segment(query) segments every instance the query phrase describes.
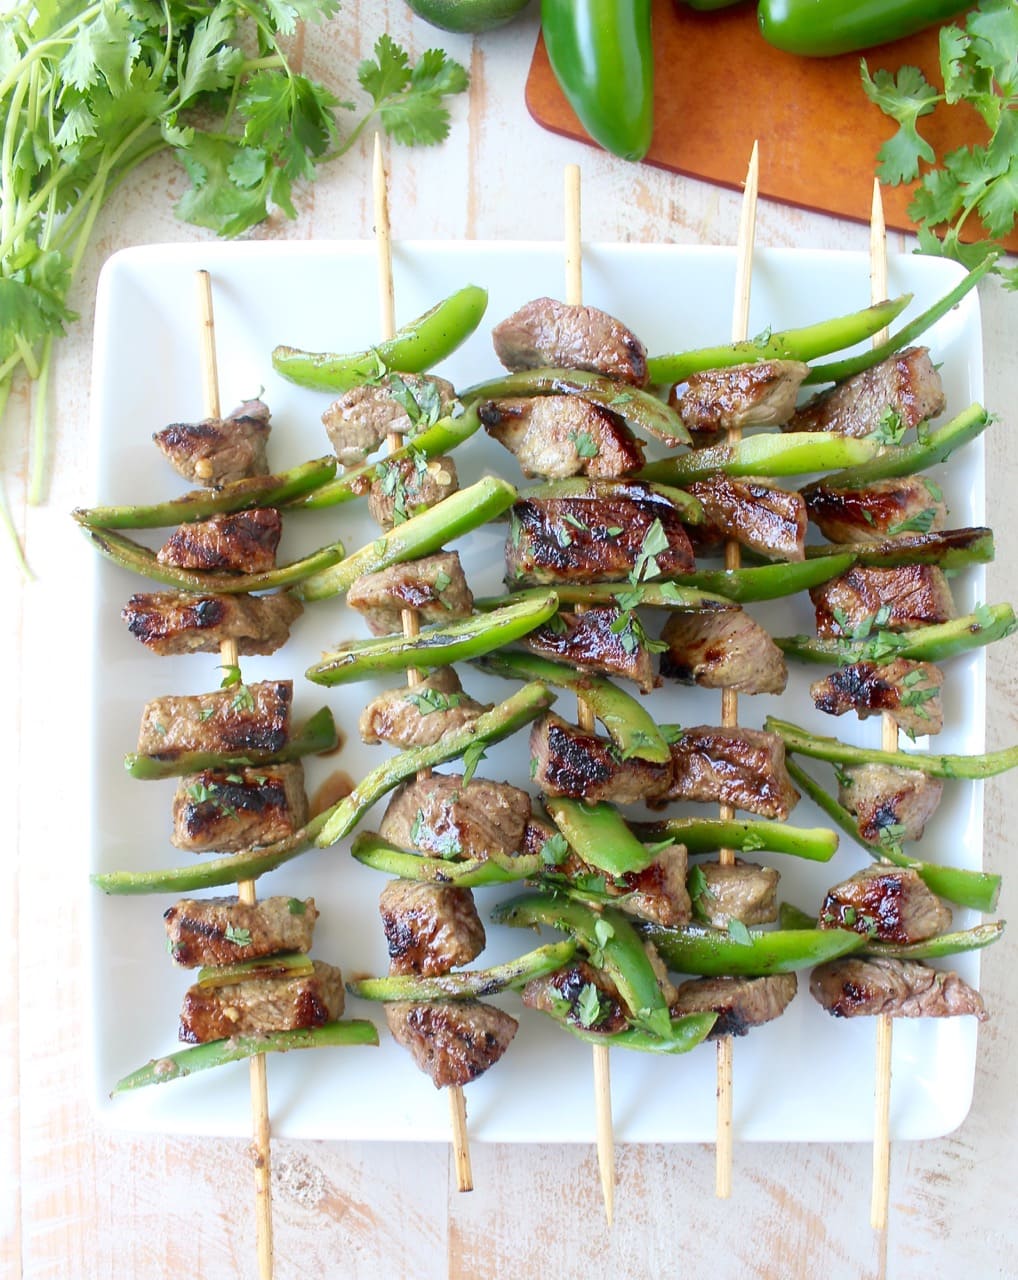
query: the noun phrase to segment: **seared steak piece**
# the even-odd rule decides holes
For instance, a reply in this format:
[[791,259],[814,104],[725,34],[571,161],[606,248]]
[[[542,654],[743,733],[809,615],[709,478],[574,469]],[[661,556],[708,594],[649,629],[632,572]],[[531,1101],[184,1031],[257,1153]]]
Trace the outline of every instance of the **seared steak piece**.
[[547,713],[532,726],[530,737],[533,781],[547,794],[583,799],[592,804],[603,800],[618,804],[635,804],[660,794],[668,784],[670,770],[668,764],[657,764],[635,758],[620,762],[609,740],[580,729],[552,713]]
[[401,687],[387,691],[371,701],[360,715],[359,729],[362,740],[367,743],[385,742],[404,748],[431,745],[446,732],[464,727],[472,722],[489,707],[479,703],[463,692],[457,675],[451,666],[438,669],[411,688]]
[[695,547],[716,547],[731,538],[743,546],[771,559],[798,561],[804,559],[804,542],[807,522],[805,501],[799,493],[786,490],[766,480],[746,477],[738,478],[718,473],[687,485],[687,491],[699,500],[703,508],[704,519],[702,524],[690,527],[690,534]]
[[639,482],[620,482],[611,496],[519,500],[511,507],[509,536],[506,543],[507,582],[512,585],[569,582],[621,581],[638,573],[641,579],[690,573],[694,563],[690,541],[674,506]]
[[322,420],[337,457],[344,466],[353,467],[363,462],[369,454],[379,448],[389,434],[412,434],[423,424],[429,424],[450,412],[456,400],[455,388],[444,379],[430,376],[403,373],[396,375],[385,375],[377,381],[354,387],[340,395],[323,413]]
[[795,972],[757,977],[706,977],[687,981],[678,986],[677,997],[669,1009],[673,1018],[693,1013],[715,1011],[719,1016],[707,1038],[712,1039],[745,1035],[751,1029],[776,1018],[782,1014],[796,994],[797,980]]
[[338,1019],[344,1010],[345,998],[342,974],[338,968],[315,960],[313,974],[294,977],[262,978],[214,988],[190,987],[185,996],[180,1018],[179,1040],[194,1044],[243,1035],[263,1035],[273,1031],[313,1028]]
[[174,830],[171,840],[176,847],[196,853],[210,851],[233,852],[250,847],[269,844],[293,834],[307,820],[307,802],[304,790],[303,764],[296,762],[239,769],[235,772],[207,770],[180,778],[173,803]]
[[988,1017],[982,998],[955,973],[937,970],[916,961],[887,958],[862,958],[848,956],[824,963],[813,969],[810,982],[811,995],[835,1017],[871,1016],[885,1014],[891,1017],[945,1017],[971,1014],[985,1022]]
[[383,529],[387,530],[452,495],[459,487],[456,465],[451,457],[441,456],[430,459],[426,459],[405,458],[394,461],[384,460],[378,464],[376,478],[372,483],[368,502],[369,514]]
[[206,571],[232,571],[242,573],[254,573],[266,571],[274,567],[282,526],[280,514],[275,508],[256,508],[243,512],[215,515],[206,520],[180,525],[158,552],[156,558],[161,564]]
[[580,669],[633,680],[645,694],[661,684],[654,672],[652,655],[646,644],[640,623],[631,612],[610,606],[591,608],[581,614],[562,611],[518,642],[530,652],[566,663]]
[[921,626],[945,622],[956,616],[952,594],[943,570],[933,565],[916,564],[890,568],[854,566],[838,577],[809,590],[814,605],[818,635],[822,637],[846,637],[872,621],[876,627],[891,630],[911,630]]
[[733,918],[748,926],[774,922],[778,919],[777,892],[779,873],[775,869],[737,859],[733,865],[724,865],[716,861],[698,863],[703,879],[703,888],[696,901],[697,912],[711,925],[725,930]]
[[184,752],[200,751],[239,754],[249,751],[272,753],[280,751],[289,739],[293,684],[291,680],[236,685],[201,695],[168,695],[146,703],[142,714],[137,751],[164,759],[174,759]]
[[394,1039],[411,1053],[418,1068],[430,1076],[437,1088],[465,1085],[477,1078],[502,1057],[518,1028],[518,1021],[496,1007],[474,1000],[458,1000],[418,1004],[395,1002],[385,1004],[386,1019]]
[[624,476],[640,468],[645,462],[643,448],[623,420],[614,413],[577,395],[551,395],[528,398],[516,396],[479,405],[479,415],[488,433],[516,457],[524,474],[554,479],[582,475],[611,478]]
[[602,311],[588,306],[563,304],[546,296],[527,303],[494,328],[492,338],[496,356],[506,368],[514,371],[547,366],[595,371],[630,384],[643,386],[647,379],[646,349],[634,334],[617,320]]
[[867,764],[840,769],[838,799],[856,818],[862,839],[877,845],[885,838],[896,842],[921,838],[926,823],[939,805],[943,789],[943,781],[913,769],[892,767],[881,764]]
[[168,950],[175,964],[183,968],[225,965],[264,957],[279,952],[306,952],[310,950],[315,923],[319,914],[313,898],[304,899],[277,897],[264,898],[253,904],[242,903],[237,897],[216,897],[205,899],[182,899],[164,912]]
[[443,857],[483,858],[492,854],[510,857],[522,851],[526,827],[531,815],[531,798],[527,793],[508,784],[473,778],[465,786],[461,775],[436,773],[433,777],[406,782],[393,794],[380,828],[383,838],[401,847]]
[[132,595],[121,615],[132,635],[158,655],[218,652],[223,639],[235,639],[240,656],[272,654],[286,642],[292,622],[303,612],[303,607],[293,596],[285,592],[259,596],[243,594],[193,595],[167,591]]
[[897,353],[880,363],[815,396],[797,411],[785,428],[794,431],[830,431],[861,438],[879,429],[891,414],[906,429],[941,414],[946,404],[940,376],[930,359],[928,348],[913,347]]
[[466,964],[480,954],[485,944],[485,930],[476,909],[471,890],[402,880],[391,880],[381,892],[379,907],[390,958],[390,972],[397,974],[440,975],[455,966]]
[[920,475],[879,480],[860,490],[829,487],[821,481],[802,490],[808,517],[828,540],[836,543],[879,542],[911,532],[937,532],[945,527],[947,509],[940,486]]
[[788,421],[794,414],[798,390],[809,370],[807,364],[789,360],[767,360],[692,374],[686,383],[673,387],[668,400],[694,438],[706,443],[721,433],[733,428],[780,425]]
[[825,898],[819,914],[818,927],[850,929],[883,942],[900,943],[919,942],[946,931],[951,924],[952,912],[925,884],[914,869],[875,863],[831,888]]
[[782,693],[787,685],[787,666],[784,656],[771,637],[748,613],[738,609],[724,612],[676,613],[670,615],[661,637],[668,647],[661,655],[660,668],[662,676],[712,689],[730,688],[745,694]]
[[601,970],[596,969],[584,961],[577,961],[566,967],[528,982],[521,993],[523,1005],[566,1020],[570,1023],[592,1033],[613,1034],[623,1030],[629,1025],[629,1017],[614,985]]
[[347,604],[363,614],[372,633],[377,636],[402,631],[402,610],[411,608],[421,614],[421,623],[438,623],[469,617],[473,608],[473,597],[465,578],[457,552],[442,552],[409,562],[396,564],[377,572],[363,575],[354,581],[347,594]]
[[[563,860],[547,870],[550,874],[562,876],[571,881],[580,881],[582,876],[595,876],[604,879],[606,892],[613,900],[612,905],[634,916],[668,927],[674,927],[689,922],[693,910],[686,885],[687,853],[685,846],[676,844],[663,850],[644,870],[613,877],[591,867],[570,850]],[[548,829],[548,837],[555,831]],[[540,845],[532,851],[539,851]]]
[[175,423],[154,434],[153,440],[179,474],[189,481],[209,488],[248,477],[268,474],[266,454],[270,414],[268,407],[258,399],[244,402],[223,419],[207,419],[197,423]]
[[663,801],[681,800],[725,804],[770,818],[786,819],[799,797],[785,769],[784,743],[775,734],[744,728],[721,728],[701,725],[685,729],[671,748],[673,776],[667,791],[659,798]]
[[860,719],[886,711],[890,713],[899,728],[913,735],[939,733],[943,726],[943,711],[940,693],[944,674],[931,663],[899,658],[883,665],[865,661],[842,667],[827,677],[811,683],[810,694],[818,710],[837,716],[854,709]]

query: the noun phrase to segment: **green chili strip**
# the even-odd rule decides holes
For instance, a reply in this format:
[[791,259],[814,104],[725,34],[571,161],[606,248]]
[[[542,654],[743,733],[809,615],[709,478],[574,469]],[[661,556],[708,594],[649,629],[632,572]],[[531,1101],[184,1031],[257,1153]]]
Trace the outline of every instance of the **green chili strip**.
[[620,497],[631,497],[637,500],[645,499],[647,492],[664,499],[673,506],[683,524],[696,525],[703,523],[703,509],[700,500],[683,490],[668,485],[639,481],[573,477],[566,479],[548,482],[520,491],[520,500],[576,499],[596,501]]
[[120,1080],[113,1088],[111,1097],[148,1085],[166,1083],[201,1071],[270,1052],[281,1052],[293,1049],[313,1049],[333,1046],[378,1045],[378,1033],[373,1023],[365,1020],[332,1021],[318,1028],[273,1032],[259,1036],[231,1037],[188,1048],[152,1061]]
[[[630,608],[641,605],[683,612],[730,610],[735,607],[731,600],[720,595],[690,587],[681,587],[670,581],[656,580],[633,587],[626,583],[579,584],[566,582],[555,585],[554,589],[561,605],[582,604],[604,604]],[[521,598],[536,598],[544,594],[547,588],[534,586],[503,596],[478,598],[473,602],[478,610],[489,611]],[[825,582],[826,575],[818,580]]]
[[302,952],[281,952],[230,964],[201,967],[197,974],[196,983],[200,988],[211,989],[246,981],[288,976],[292,977],[310,975],[314,970],[314,964],[309,955]]
[[806,547],[806,556],[812,560],[822,560],[831,555],[853,554],[859,565],[882,567],[922,564],[936,565],[945,570],[992,562],[995,554],[993,531],[983,526],[925,534],[909,534],[883,541],[857,544],[836,544]]
[[701,976],[759,976],[797,971],[861,949],[865,937],[850,930],[814,928],[770,931],[748,930],[737,939],[727,931],[700,924],[691,924],[673,928],[642,922],[637,928],[641,936],[652,943],[670,970]]
[[541,854],[523,855],[497,860],[492,857],[482,857],[455,860],[426,856],[398,848],[372,832],[362,832],[355,837],[350,852],[356,860],[373,869],[407,880],[466,888],[470,888],[515,882],[537,876],[544,870],[545,864]]
[[271,355],[274,369],[289,380],[305,387],[332,392],[341,392],[370,381],[389,370],[411,373],[426,371],[456,350],[478,327],[487,306],[487,290],[469,284],[408,324],[399,328],[393,337],[361,352],[347,354],[315,353],[278,345]]
[[689,854],[695,855],[728,848],[744,853],[759,851],[778,852],[818,862],[828,862],[837,849],[839,842],[836,833],[827,828],[797,828],[778,822],[688,818],[677,818],[651,822],[633,822],[628,825],[641,842],[653,844],[669,838],[685,846]]
[[783,434],[770,432],[748,435],[735,444],[723,443],[685,452],[649,464],[638,472],[636,478],[680,486],[721,473],[731,476],[772,477],[799,475],[857,466],[880,457],[888,447],[879,443],[871,436],[856,438],[829,432],[800,432]]
[[639,1027],[631,1027],[616,1033],[601,1033],[583,1028],[564,1011],[541,1010],[561,1027],[581,1040],[608,1048],[660,1054],[675,1054],[688,1052],[704,1041],[713,1028],[718,1016],[715,1012],[691,1014],[671,1020],[667,1037],[663,1038]]
[[803,911],[793,904],[782,901],[779,906],[778,925],[780,930],[811,930],[816,928],[818,921],[816,916]]
[[643,871],[653,862],[656,855],[639,841],[613,807],[606,803],[590,805],[568,798],[547,796],[544,806],[555,825],[582,861],[615,879],[630,873]]
[[866,938],[861,954],[878,957],[921,960],[938,958],[984,948],[996,942],[1002,937],[1006,922],[998,921],[978,926],[968,930],[952,932],[909,944],[880,943]]
[[414,1002],[485,997],[520,988],[530,981],[559,969],[571,960],[577,948],[575,941],[569,940],[543,946],[511,961],[487,969],[451,971],[435,977],[408,975],[361,979],[347,982],[346,987],[350,993],[363,999],[388,1002],[409,1000]]
[[734,570],[702,570],[673,579],[687,588],[701,587],[740,604],[786,597],[820,584],[846,571],[855,561],[855,555],[835,555],[819,560],[768,564]]

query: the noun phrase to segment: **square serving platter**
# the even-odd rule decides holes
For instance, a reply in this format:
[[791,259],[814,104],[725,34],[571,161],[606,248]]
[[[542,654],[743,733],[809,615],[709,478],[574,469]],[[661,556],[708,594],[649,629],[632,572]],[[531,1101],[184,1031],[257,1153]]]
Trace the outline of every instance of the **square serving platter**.
[[[224,410],[262,389],[272,412],[269,465],[278,470],[330,451],[320,420],[329,396],[297,388],[274,374],[269,355],[276,344],[335,351],[362,349],[378,339],[377,259],[371,242],[162,245],[126,250],[110,259],[101,276],[96,320],[91,427],[94,465],[86,502],[148,502],[186,489],[150,441],[165,423],[203,417],[195,270],[208,269],[213,281],[219,375]],[[171,896],[108,897],[90,888],[91,1096],[105,1123],[128,1130],[239,1136],[250,1132],[248,1072],[238,1064],[110,1101],[112,1084],[136,1066],[175,1050],[178,1010],[191,977],[167,956],[161,916]],[[173,781],[141,783],[124,774],[122,756],[134,749],[143,704],[158,695],[214,690],[221,679],[216,655],[157,658],[132,639],[118,614],[131,593],[154,587],[96,557],[82,544],[79,571],[90,574],[95,613],[90,636],[91,714],[90,871],[173,867],[193,857],[170,845]],[[734,1130],[737,1141],[871,1140],[875,1019],[833,1020],[809,997],[806,976],[784,1016],[734,1043]],[[292,1138],[447,1141],[448,1101],[389,1038],[381,1007],[350,998],[345,1015],[375,1019],[382,1046],[269,1055],[268,1078],[273,1133]],[[727,341],[736,262],[732,249],[593,244],[584,248],[584,300],[617,315],[641,337],[652,354]],[[557,1142],[595,1140],[591,1050],[509,995],[497,1002],[520,1019],[520,1029],[503,1060],[466,1090],[471,1140]],[[460,388],[498,374],[489,328],[530,298],[564,291],[564,258],[558,243],[406,242],[393,246],[397,323],[405,323],[468,281],[489,289],[489,312],[477,333],[439,370]],[[351,860],[347,839],[330,850],[308,852],[257,882],[258,895],[315,896],[320,912],[312,954],[352,973],[385,974],[388,960],[376,908],[383,877]],[[895,1022],[891,1138],[938,1137],[959,1125],[971,1103],[977,1035],[973,1018]],[[342,638],[367,634],[362,619],[339,600],[310,605],[276,655],[243,660],[244,679],[294,678],[296,723],[329,704],[347,740],[340,754],[307,762],[309,796],[338,767],[357,780],[390,751],[361,744],[355,727],[363,703],[399,678],[324,690],[307,682],[303,670]],[[706,1045],[683,1057],[612,1054],[612,1097],[617,1141],[711,1142],[715,1123],[715,1053]],[[868,262],[864,254],[762,249],[754,260],[750,332],[795,326],[858,309],[869,302]],[[942,369],[950,416],[983,396],[979,305],[973,292],[923,337]],[[980,867],[982,856],[981,784],[951,782],[921,846],[924,859]],[[984,747],[985,659],[978,652],[948,664],[940,751],[975,752]],[[879,722],[820,716],[806,691],[821,669],[792,668],[786,694],[740,699],[740,722],[755,728],[771,713],[859,743],[879,744]],[[378,536],[363,502],[285,518],[281,563],[338,537],[352,550]],[[782,872],[779,896],[812,912],[829,885],[869,863],[868,855],[846,838],[828,866],[765,854]],[[952,528],[985,522],[984,450],[979,440],[934,473],[946,493]],[[915,294],[903,320],[916,315],[955,284],[961,269],[941,260],[905,255],[889,262],[890,294]],[[501,591],[503,526],[493,524],[456,544],[475,595]],[[720,694],[672,685],[650,695],[651,712],[661,722],[720,723]],[[456,452],[461,485],[492,471],[523,484],[515,459],[481,433]],[[531,790],[526,732],[490,751],[479,772]],[[748,607],[775,634],[813,630],[812,611],[806,596]],[[474,966],[506,960],[537,945],[533,934],[488,924],[488,946]],[[500,701],[516,686],[467,669],[461,672],[466,690],[485,701]],[[973,568],[952,581],[959,612],[983,600],[984,573]],[[789,819],[802,827],[828,823],[805,799]],[[970,953],[951,962],[968,982],[978,982],[978,956]],[[510,890],[476,892],[481,919]],[[575,703],[563,692],[556,709],[572,718]],[[817,763],[813,774],[833,789],[832,771]],[[956,927],[975,924],[975,914],[958,909]],[[377,829],[385,800],[361,824]],[[704,806],[674,806],[669,813],[710,812]]]

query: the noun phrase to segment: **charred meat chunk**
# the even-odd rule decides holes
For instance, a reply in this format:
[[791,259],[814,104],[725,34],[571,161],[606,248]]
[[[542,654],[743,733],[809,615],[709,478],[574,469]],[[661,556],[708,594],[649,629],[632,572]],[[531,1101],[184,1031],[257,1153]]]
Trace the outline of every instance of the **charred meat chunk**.
[[942,569],[933,565],[914,564],[890,568],[854,566],[838,577],[809,590],[814,606],[818,636],[831,638],[850,637],[863,631],[870,625],[889,630],[911,630],[919,627],[948,621],[955,616],[955,607],[948,582]]
[[224,754],[241,754],[247,751],[279,752],[289,740],[293,682],[285,680],[236,685],[201,695],[169,695],[147,702],[142,714],[137,750],[164,760],[171,760],[186,752],[216,752]]
[[607,409],[576,395],[551,395],[527,398],[516,397],[483,403],[479,406],[479,415],[487,432],[517,458],[524,475],[555,479],[581,475],[610,478],[622,477],[640,468],[645,463],[643,448],[621,418]]
[[943,710],[940,694],[943,683],[943,673],[931,663],[899,658],[882,665],[867,660],[842,667],[827,677],[811,683],[810,694],[818,710],[837,716],[854,709],[860,719],[887,711],[899,727],[912,735],[939,733],[943,726]]
[[186,993],[180,1017],[179,1040],[193,1044],[244,1035],[263,1035],[274,1031],[303,1029],[321,1026],[340,1017],[344,1009],[345,997],[341,971],[335,967],[315,960],[313,974],[303,976],[262,978],[214,988],[191,987]]
[[207,770],[180,778],[173,804],[173,845],[194,852],[216,851],[233,852],[255,846],[271,844],[295,833],[308,818],[302,763],[296,762],[238,769],[234,772]]
[[818,927],[850,929],[883,942],[908,943],[923,941],[947,930],[952,921],[952,912],[925,884],[914,869],[874,863],[827,891],[819,916]]
[[364,575],[354,581],[347,594],[347,604],[363,614],[372,633],[376,635],[391,634],[402,630],[402,610],[411,608],[420,614],[422,623],[437,623],[470,617],[473,607],[473,598],[456,552],[442,552]]
[[531,798],[526,792],[508,784],[473,778],[465,785],[461,775],[436,774],[431,777],[405,783],[393,794],[380,828],[383,838],[399,846],[443,857],[483,858],[492,855],[505,858],[518,854],[523,848],[526,828],[531,816]]
[[418,1068],[429,1075],[437,1088],[465,1085],[476,1079],[503,1056],[518,1028],[518,1022],[500,1009],[476,1000],[459,1000],[418,1004],[395,1002],[385,1004],[386,1019],[394,1039],[410,1052]]
[[724,804],[770,818],[786,819],[799,798],[786,770],[784,744],[776,735],[759,730],[695,726],[684,730],[671,747],[673,780],[661,799],[665,801],[683,800]]
[[647,380],[646,350],[637,337],[616,319],[594,307],[564,304],[550,298],[542,297],[529,302],[495,327],[492,338],[496,356],[507,369],[516,371],[547,366],[594,371],[629,384],[644,386]]
[[167,946],[174,963],[180,967],[220,966],[265,957],[278,952],[306,952],[310,950],[315,923],[319,914],[313,898],[303,899],[279,897],[264,898],[253,904],[243,903],[236,897],[216,897],[205,899],[182,899],[164,912]]
[[452,667],[438,669],[411,688],[403,687],[387,691],[371,701],[360,714],[359,729],[362,740],[367,743],[385,742],[405,748],[432,745],[446,732],[466,727],[488,708],[463,692],[459,679]]
[[223,419],[206,419],[200,422],[171,424],[153,435],[153,440],[179,474],[190,482],[212,487],[254,476],[269,474],[266,456],[270,414],[268,407],[258,400],[244,402]]
[[[557,877],[562,877],[565,882],[582,883],[583,877],[594,876],[604,880],[605,893],[612,899],[612,905],[634,916],[668,927],[675,927],[688,922],[693,911],[686,885],[687,853],[685,846],[677,844],[664,848],[644,870],[614,877],[591,867],[570,850],[565,857],[547,870],[551,883],[558,883]],[[541,844],[535,848],[526,852],[539,852]],[[553,829],[548,829],[547,836],[555,835]]]
[[456,401],[455,388],[442,378],[402,373],[385,375],[376,381],[356,386],[341,394],[323,413],[322,420],[337,457],[344,466],[353,467],[362,463],[368,455],[378,449],[389,434],[411,435],[422,426],[431,424],[450,412]]
[[794,413],[798,391],[809,370],[805,363],[789,360],[767,360],[691,374],[686,383],[673,388],[668,400],[694,438],[705,442],[732,428],[779,425],[788,421]]
[[467,889],[394,879],[386,885],[381,894],[379,907],[390,958],[390,972],[397,974],[439,975],[458,965],[466,964],[480,954],[485,944],[485,930],[476,909],[472,893]]
[[837,543],[878,542],[916,532],[937,532],[945,527],[947,508],[940,486],[920,475],[875,481],[863,489],[847,489],[828,486],[822,481],[803,490],[808,517],[828,540]]
[[853,437],[862,437],[882,429],[888,432],[888,438],[898,442],[903,431],[940,414],[947,405],[940,377],[932,362],[927,347],[912,347],[896,353],[874,366],[815,396],[798,410],[787,424],[787,429],[794,431],[829,431]]
[[677,996],[669,1009],[673,1018],[699,1012],[717,1012],[718,1017],[707,1039],[746,1035],[749,1030],[781,1016],[797,992],[797,979],[794,972],[756,977],[707,977],[686,981],[678,987]]
[[778,918],[777,891],[779,874],[775,869],[737,859],[733,865],[726,865],[713,861],[698,863],[700,893],[696,896],[696,910],[711,926],[726,929],[733,918],[748,926],[774,922]]
[[667,647],[660,656],[661,676],[712,689],[730,688],[745,694],[782,693],[787,685],[787,666],[784,656],[771,637],[748,613],[739,609],[719,612],[675,613],[669,617],[661,637]]
[[661,683],[654,673],[652,655],[636,614],[610,606],[590,608],[581,614],[561,611],[518,642],[530,652],[566,663],[578,669],[633,680],[645,694]]
[[690,529],[694,547],[717,547],[732,539],[747,548],[771,559],[801,561],[805,557],[804,544],[807,522],[805,501],[799,493],[783,489],[766,480],[747,477],[731,477],[718,473],[687,485],[687,491],[699,500],[703,509],[703,523]]
[[246,594],[194,595],[171,592],[135,593],[120,614],[132,635],[157,655],[218,652],[223,640],[234,639],[240,656],[272,654],[286,642],[292,622],[304,611],[302,605],[288,593],[255,596]]
[[547,794],[583,799],[592,804],[603,800],[619,804],[635,804],[659,795],[669,783],[669,766],[633,758],[620,762],[609,740],[580,729],[552,713],[546,713],[532,728],[530,736],[533,781]]
[[914,769],[893,767],[881,764],[867,764],[843,768],[839,772],[839,802],[855,816],[862,839],[875,845],[888,840],[895,842],[921,839],[926,823],[939,805],[943,789],[943,781]]
[[835,1017],[871,1016],[885,1014],[891,1017],[944,1017],[970,1014],[985,1022],[988,1017],[982,998],[955,973],[937,970],[916,961],[887,958],[862,958],[849,956],[826,962],[813,969],[810,982],[811,995]]
[[585,1031],[603,1034],[613,1034],[623,1030],[629,1025],[629,1016],[614,985],[603,972],[581,960],[566,967],[528,982],[522,992],[522,1001],[525,1006],[567,1021]]
[[376,468],[376,477],[371,486],[368,503],[369,512],[373,520],[385,530],[389,529],[452,495],[459,487],[456,465],[451,457],[441,456],[429,459],[421,457],[381,461]]
[[156,554],[159,563],[192,570],[249,573],[264,572],[274,567],[282,526],[280,514],[275,508],[255,508],[244,512],[215,515],[206,520],[180,525]]

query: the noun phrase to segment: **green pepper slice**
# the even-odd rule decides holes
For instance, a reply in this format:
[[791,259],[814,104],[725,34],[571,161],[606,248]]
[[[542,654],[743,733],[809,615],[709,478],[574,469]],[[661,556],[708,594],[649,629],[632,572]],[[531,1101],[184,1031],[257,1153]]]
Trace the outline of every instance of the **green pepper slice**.
[[545,869],[545,862],[540,854],[520,855],[505,859],[490,856],[465,859],[447,859],[410,852],[393,845],[374,832],[360,832],[351,844],[351,854],[354,859],[371,868],[402,879],[463,888],[471,888],[510,883],[535,877]]
[[736,938],[727,931],[700,924],[692,924],[671,928],[656,924],[642,923],[637,926],[639,934],[652,943],[670,970],[701,976],[763,976],[769,974],[795,972],[861,949],[865,939],[861,934],[842,929],[748,930]]
[[860,565],[882,567],[922,564],[936,565],[944,569],[955,569],[993,561],[995,552],[993,531],[985,526],[929,533],[908,534],[878,542],[808,546],[805,555],[813,561],[832,555],[852,554]]
[[570,962],[577,949],[576,941],[568,940],[537,948],[511,961],[482,970],[455,970],[431,978],[406,974],[386,977],[357,979],[346,983],[347,990],[353,995],[372,1001],[411,1001],[415,1002],[485,997],[520,988],[533,979],[545,976]]
[[685,846],[689,854],[696,855],[726,848],[745,853],[761,850],[781,853],[820,862],[828,862],[839,847],[837,834],[827,828],[799,828],[772,821],[676,818],[649,822],[635,822],[628,824],[641,842],[654,844],[667,838]]

